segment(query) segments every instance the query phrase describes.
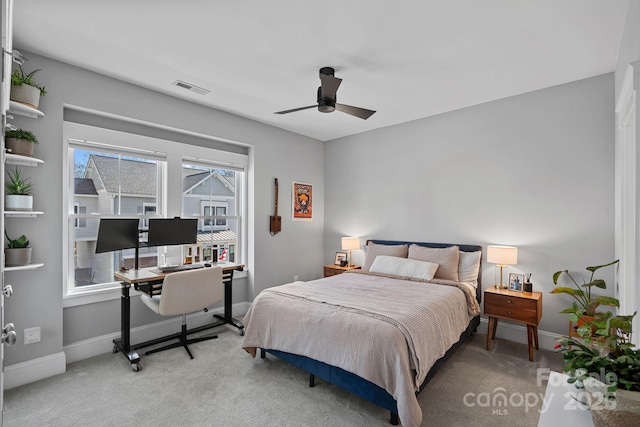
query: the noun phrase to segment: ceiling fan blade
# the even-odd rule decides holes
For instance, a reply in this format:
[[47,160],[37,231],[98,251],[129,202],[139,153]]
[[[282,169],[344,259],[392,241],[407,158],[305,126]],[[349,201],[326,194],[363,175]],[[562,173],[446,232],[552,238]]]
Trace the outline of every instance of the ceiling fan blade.
[[335,109],[342,112],[358,117],[365,120],[375,113],[376,111],[366,109],[347,105],[343,104],[335,103]]
[[286,114],[298,111],[314,108],[317,108],[318,105],[314,105],[302,107],[301,107],[293,109],[276,112],[273,114]]
[[343,80],[330,75],[320,74],[322,97],[326,99],[332,100],[336,98],[336,94],[339,87],[342,81]]

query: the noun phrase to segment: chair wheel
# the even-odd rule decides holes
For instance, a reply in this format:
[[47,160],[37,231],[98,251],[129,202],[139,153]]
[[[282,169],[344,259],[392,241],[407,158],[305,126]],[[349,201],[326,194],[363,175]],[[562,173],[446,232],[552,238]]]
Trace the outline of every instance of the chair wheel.
[[138,372],[141,371],[142,367],[140,363],[135,363],[137,364],[132,364],[132,368],[134,372]]

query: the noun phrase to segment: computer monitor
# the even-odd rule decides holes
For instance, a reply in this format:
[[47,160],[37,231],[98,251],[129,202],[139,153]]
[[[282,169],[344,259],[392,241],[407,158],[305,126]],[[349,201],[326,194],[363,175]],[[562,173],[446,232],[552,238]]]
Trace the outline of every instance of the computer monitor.
[[139,223],[139,219],[133,218],[102,218],[99,222],[99,226],[95,253],[101,253],[134,248],[138,247],[139,237],[139,233],[138,229]]
[[197,231],[198,219],[183,219],[179,218],[167,219],[159,219],[149,219],[147,246],[153,247],[158,246],[180,245],[197,243]]

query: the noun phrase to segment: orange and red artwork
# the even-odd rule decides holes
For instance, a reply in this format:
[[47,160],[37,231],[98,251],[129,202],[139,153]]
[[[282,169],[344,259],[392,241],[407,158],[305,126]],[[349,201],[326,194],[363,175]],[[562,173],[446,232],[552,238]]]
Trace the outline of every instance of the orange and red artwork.
[[312,211],[313,213],[312,204],[313,198],[312,185],[307,183],[293,182],[293,198],[292,202],[293,210],[293,220],[305,220],[309,221],[312,220]]

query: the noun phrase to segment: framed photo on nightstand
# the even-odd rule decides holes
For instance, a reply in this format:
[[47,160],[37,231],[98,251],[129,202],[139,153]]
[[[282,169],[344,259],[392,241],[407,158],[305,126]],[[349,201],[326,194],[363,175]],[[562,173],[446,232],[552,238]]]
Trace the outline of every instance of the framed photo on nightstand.
[[342,263],[347,261],[347,253],[345,252],[336,252],[334,264],[337,265],[342,265]]
[[509,284],[508,289],[512,291],[521,292],[523,291],[524,274],[510,273],[509,276]]

